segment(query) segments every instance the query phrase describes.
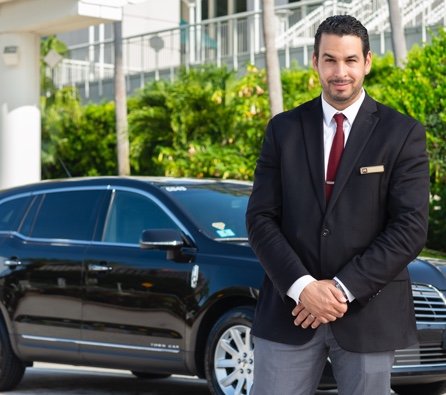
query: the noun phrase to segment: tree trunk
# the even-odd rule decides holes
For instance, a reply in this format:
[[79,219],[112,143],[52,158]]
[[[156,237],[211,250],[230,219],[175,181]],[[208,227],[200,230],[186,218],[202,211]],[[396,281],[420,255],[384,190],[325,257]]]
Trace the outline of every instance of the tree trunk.
[[279,59],[275,41],[276,31],[276,17],[274,11],[274,0],[263,0],[263,29],[266,54],[266,67],[269,98],[271,114],[273,116],[283,111],[283,105],[282,90]]
[[130,175],[129,152],[128,124],[127,115],[127,107],[126,86],[123,65],[122,22],[113,22],[114,36],[114,51],[115,63],[114,76],[115,98],[115,115],[116,125],[117,147],[118,173],[121,176]]
[[395,64],[398,67],[403,67],[407,54],[407,50],[406,46],[404,28],[402,21],[402,17],[401,10],[399,6],[399,0],[388,0],[389,12],[391,31],[392,45],[394,54]]

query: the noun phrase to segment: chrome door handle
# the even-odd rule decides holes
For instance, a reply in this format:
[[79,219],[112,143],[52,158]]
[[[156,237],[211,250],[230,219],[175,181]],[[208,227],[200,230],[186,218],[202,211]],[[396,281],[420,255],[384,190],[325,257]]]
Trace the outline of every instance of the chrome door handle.
[[95,264],[89,264],[88,266],[88,270],[91,271],[102,272],[111,271],[112,269],[112,267],[107,265]]
[[17,266],[22,265],[22,262],[20,260],[12,259],[8,259],[3,262],[5,266]]

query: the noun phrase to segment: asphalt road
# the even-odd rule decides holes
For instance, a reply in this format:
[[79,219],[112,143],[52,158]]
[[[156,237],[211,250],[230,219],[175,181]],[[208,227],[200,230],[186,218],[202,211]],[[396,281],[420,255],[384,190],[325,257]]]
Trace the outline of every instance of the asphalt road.
[[[0,392],[0,395],[105,395],[210,395],[205,380],[183,376],[173,376],[167,379],[147,380],[138,379],[127,371],[73,366],[41,363],[35,363],[34,368],[28,368],[20,385],[15,390],[8,392]],[[338,395],[336,390],[319,391],[314,395]]]
[[[20,385],[13,391],[0,394],[23,395],[33,395],[37,394],[54,395],[143,395],[210,395],[204,380],[182,376],[173,376],[167,379],[151,380],[143,380],[135,378],[131,373],[126,371],[90,368],[50,364],[36,363],[33,368],[28,368]],[[337,394],[337,391],[320,391],[317,395],[330,395]]]
[[63,365],[36,363],[34,367],[26,370],[24,378],[16,389],[4,394],[19,395],[29,395],[33,394],[58,395],[64,394],[77,395],[170,395],[209,395],[206,382],[202,380],[180,376],[175,376],[167,379],[145,380],[138,379],[127,371],[79,367]]

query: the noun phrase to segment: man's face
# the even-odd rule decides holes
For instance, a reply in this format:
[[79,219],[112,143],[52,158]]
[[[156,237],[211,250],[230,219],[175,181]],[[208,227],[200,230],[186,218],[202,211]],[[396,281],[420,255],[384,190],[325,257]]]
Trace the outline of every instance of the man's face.
[[365,76],[370,72],[371,64],[371,53],[369,52],[364,60],[362,49],[362,42],[359,37],[350,35],[339,36],[325,33],[321,36],[318,59],[313,52],[313,66],[319,76],[323,91],[323,96],[327,102],[337,109],[342,110],[352,104],[359,96]]

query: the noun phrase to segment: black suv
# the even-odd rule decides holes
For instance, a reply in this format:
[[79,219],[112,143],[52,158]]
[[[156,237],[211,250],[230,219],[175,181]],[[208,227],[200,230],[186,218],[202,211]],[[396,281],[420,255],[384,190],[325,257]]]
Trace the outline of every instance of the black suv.
[[[39,183],[0,192],[0,391],[7,391],[17,385],[27,367],[38,361],[128,369],[141,378],[158,378],[176,374],[196,375],[207,379],[211,393],[217,395],[248,395],[252,383],[253,357],[250,329],[259,288],[264,274],[247,242],[245,212],[251,189],[250,183],[221,181],[154,178],[117,178],[77,179]],[[444,263],[418,260],[410,264],[419,334],[419,344],[397,352],[392,379],[395,390],[401,394],[418,393],[428,394],[441,393],[446,377],[446,311]],[[320,388],[334,387],[334,382],[328,360]]]

